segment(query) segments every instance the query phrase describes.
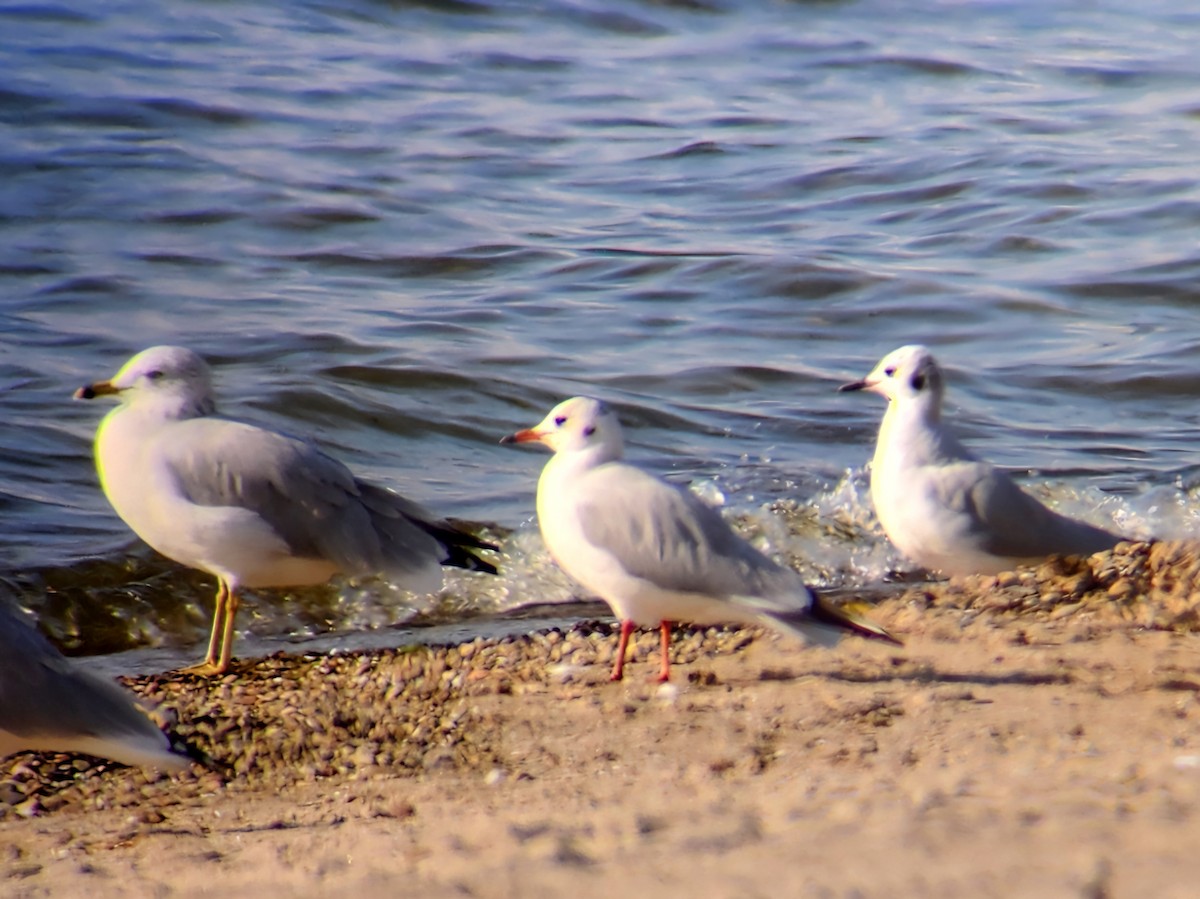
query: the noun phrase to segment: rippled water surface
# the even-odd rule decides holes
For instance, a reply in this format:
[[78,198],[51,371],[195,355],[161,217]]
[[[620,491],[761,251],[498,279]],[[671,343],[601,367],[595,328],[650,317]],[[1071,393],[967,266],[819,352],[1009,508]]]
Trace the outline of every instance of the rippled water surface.
[[206,630],[211,580],[167,565],[135,541],[101,496],[89,452],[101,408],[69,399],[78,384],[108,376],[134,351],[156,343],[185,343],[213,361],[224,412],[311,436],[358,471],[454,516],[495,523],[505,536],[505,578],[452,577],[443,598],[416,600],[379,582],[254,598],[238,621],[257,637],[383,626],[409,619],[444,620],[572,594],[543,553],[531,514],[540,454],[496,445],[501,434],[535,422],[559,398],[587,391],[618,405],[635,460],[696,488],[817,582],[867,583],[906,567],[873,524],[863,471],[882,409],[878,398],[833,392],[901,343],[929,343],[950,372],[949,416],[982,455],[1018,470],[1051,503],[1139,536],[1196,531],[1198,349],[1200,14],[1179,3],[695,2],[130,3],[0,3],[0,323],[0,499],[3,575],[64,645],[93,653],[161,643],[190,647]]

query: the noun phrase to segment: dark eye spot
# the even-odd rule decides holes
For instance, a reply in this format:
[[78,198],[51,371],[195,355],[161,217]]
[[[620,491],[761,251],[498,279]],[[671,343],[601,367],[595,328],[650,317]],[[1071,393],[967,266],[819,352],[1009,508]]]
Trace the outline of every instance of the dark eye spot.
[[557,427],[562,427],[567,421],[567,417],[560,415],[555,418],[554,422]]
[[164,377],[164,372],[160,370],[153,370],[147,373],[146,377],[152,380],[158,380]]
[[915,391],[920,391],[925,387],[926,383],[925,375],[921,373],[917,373],[912,378],[910,384]]
[[592,436],[596,430],[595,426],[587,426],[583,432],[584,436]]
[[884,374],[888,377],[894,376],[896,370],[894,366],[885,369]]

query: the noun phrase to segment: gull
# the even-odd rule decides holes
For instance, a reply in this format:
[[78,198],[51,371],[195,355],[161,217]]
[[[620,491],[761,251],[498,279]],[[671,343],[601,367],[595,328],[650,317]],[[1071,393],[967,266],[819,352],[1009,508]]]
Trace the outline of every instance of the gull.
[[945,383],[942,372],[928,348],[911,344],[886,355],[865,379],[840,386],[841,391],[868,390],[888,399],[871,466],[870,489],[875,511],[887,536],[905,556],[927,569],[941,571],[948,575],[993,574],[1052,555],[1089,555],[1115,546],[1122,538],[1103,529],[1056,513],[1022,491],[1008,475],[974,455],[949,432],[940,418]]
[[496,573],[496,568],[471,551],[496,547],[460,530],[396,493],[358,480],[347,467],[306,441],[217,415],[209,368],[200,355],[179,346],[156,346],[133,356],[111,380],[92,383],[75,391],[77,400],[116,395],[121,403],[103,419],[95,439],[95,458],[103,490],[118,515],[151,547],[179,563],[214,574],[218,583],[213,626],[205,661],[189,670],[202,675],[227,671],[232,653],[234,620],[241,588],[319,585],[338,572],[353,576],[381,573],[415,593],[433,592],[443,583],[439,564]]
[[845,631],[900,644],[882,628],[853,616],[813,592],[795,572],[776,563],[735,534],[719,513],[691,493],[622,461],[623,443],[617,416],[609,407],[594,398],[574,397],[559,404],[536,426],[502,438],[502,443],[540,442],[555,453],[545,466],[538,482],[536,506],[541,532],[549,552],[564,571],[608,603],[622,622],[612,681],[622,680],[628,638],[637,625],[660,626],[662,647],[660,682],[669,680],[668,650],[672,623],[763,625],[831,647]]
[[75,752],[112,759],[127,765],[145,765],[178,771],[188,765],[189,759],[173,751],[166,735],[140,710],[132,695],[115,684],[71,665],[38,631],[0,600],[0,758],[24,750]]

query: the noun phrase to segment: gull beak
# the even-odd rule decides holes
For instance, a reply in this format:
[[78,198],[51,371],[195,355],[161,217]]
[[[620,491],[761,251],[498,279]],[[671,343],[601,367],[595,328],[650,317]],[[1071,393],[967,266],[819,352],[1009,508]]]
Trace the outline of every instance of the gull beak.
[[534,428],[521,430],[501,438],[500,443],[504,445],[517,444],[541,441],[543,435]]
[[90,400],[101,396],[116,395],[121,391],[109,381],[100,381],[85,385],[77,389],[73,394],[73,398],[77,400],[83,399]]
[[837,388],[837,392],[848,392],[869,389],[875,384],[866,378],[861,380],[847,383],[842,385]]

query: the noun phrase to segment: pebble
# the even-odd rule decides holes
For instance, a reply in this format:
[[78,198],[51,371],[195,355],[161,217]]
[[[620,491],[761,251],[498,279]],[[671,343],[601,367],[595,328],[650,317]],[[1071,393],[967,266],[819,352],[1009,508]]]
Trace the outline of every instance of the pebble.
[[[493,786],[505,779],[503,733],[495,720],[472,705],[472,697],[490,694],[514,694],[568,681],[588,682],[596,666],[605,675],[605,654],[610,661],[618,637],[613,623],[589,621],[570,628],[492,640],[477,638],[461,645],[291,656],[280,654],[259,660],[235,661],[232,672],[216,680],[175,673],[125,679],[126,685],[161,708],[173,737],[213,760],[213,771],[199,765],[173,776],[82,756],[25,752],[0,761],[0,817],[36,817],[61,808],[129,808],[135,815],[191,802],[218,789],[284,789],[291,784],[328,778],[357,779],[380,776],[417,776],[432,769],[472,771]],[[734,652],[755,639],[759,631],[712,629],[681,631],[673,655],[677,661]],[[637,641],[644,664],[657,665],[657,633],[644,632]],[[664,685],[660,699],[679,695],[673,685]]]
[[990,577],[969,577],[913,586],[900,595],[901,601],[911,607],[959,608],[992,616],[1014,617],[1041,622],[1085,618],[1093,625],[1115,627],[1132,625],[1179,631],[1200,631],[1200,542],[1187,540],[1144,543],[1122,542],[1112,549],[1089,557],[1052,557],[1034,568],[1024,568]]
[[[536,634],[470,641],[460,645],[272,657],[235,663],[232,672],[216,680],[175,673],[124,679],[129,687],[160,707],[172,735],[212,759],[212,771],[199,766],[173,776],[81,756],[25,752],[0,761],[0,818],[42,816],[64,808],[160,809],[193,802],[218,790],[287,788],[290,784],[332,777],[417,776],[431,768],[472,772],[490,786],[503,782],[507,755],[501,723],[473,704],[473,697],[498,694],[513,697],[572,681],[604,690],[616,643],[616,626],[611,622],[586,621]],[[960,640],[963,631],[945,616],[926,619],[925,609],[960,609],[976,626],[998,617],[1020,619],[1034,629],[1075,621],[1080,640],[1097,627],[1146,627],[1200,631],[1200,542],[1124,543],[1089,558],[1051,558],[1039,566],[997,575],[914,585],[898,595],[880,622],[903,632],[924,627],[927,639]],[[680,628],[670,650],[676,665],[738,652],[762,635],[758,629]],[[658,635],[647,629],[630,642],[630,664],[658,665]],[[681,688],[665,683],[653,695],[663,703],[676,702]],[[873,710],[881,727],[902,708]],[[1200,767],[1193,756],[1178,756],[1176,769]],[[915,699],[908,711],[919,712],[924,704]]]
[[507,778],[507,773],[503,768],[495,767],[490,770],[486,775],[483,782],[488,786],[496,786],[504,782]]

